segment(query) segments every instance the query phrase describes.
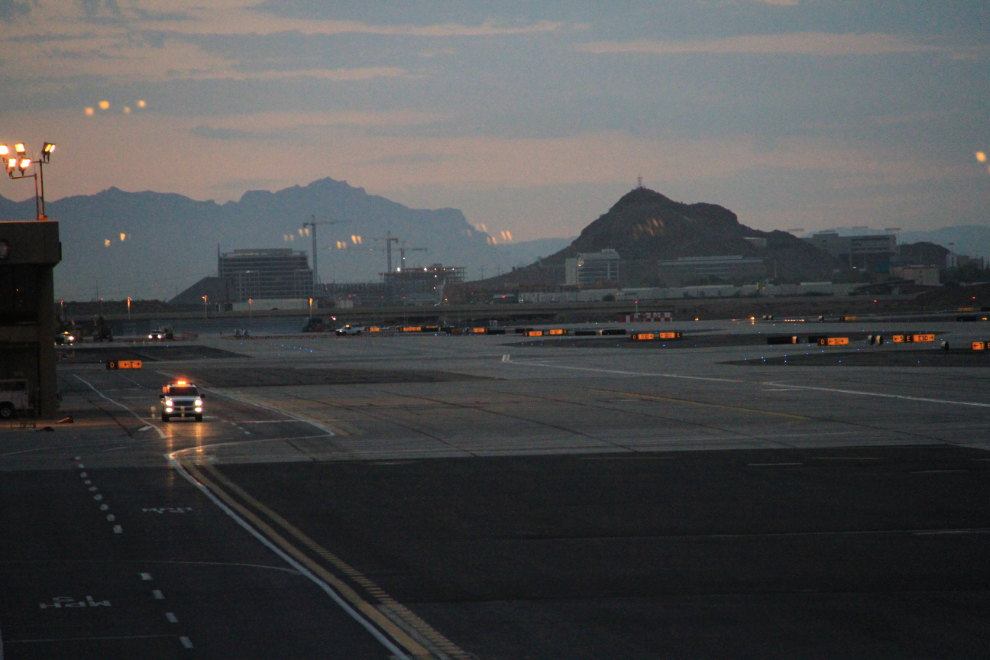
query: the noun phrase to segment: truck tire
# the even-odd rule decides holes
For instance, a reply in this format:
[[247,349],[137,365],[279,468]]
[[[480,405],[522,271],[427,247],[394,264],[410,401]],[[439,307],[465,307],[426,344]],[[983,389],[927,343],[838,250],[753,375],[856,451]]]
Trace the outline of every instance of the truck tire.
[[161,418],[162,422],[167,423],[169,422],[170,416],[164,413],[162,413]]
[[16,413],[14,406],[9,402],[5,402],[0,405],[0,419],[6,420],[13,419]]
[[195,416],[195,421],[198,422],[202,422],[203,420],[203,415],[199,414]]

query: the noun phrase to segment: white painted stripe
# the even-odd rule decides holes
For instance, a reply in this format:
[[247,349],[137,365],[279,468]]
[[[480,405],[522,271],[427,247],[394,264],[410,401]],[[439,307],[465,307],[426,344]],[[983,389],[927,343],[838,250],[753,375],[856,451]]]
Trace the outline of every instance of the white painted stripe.
[[113,532],[117,534],[122,534],[122,527],[119,525],[114,525],[113,528]]
[[[959,401],[904,395],[886,394],[884,393],[820,387],[811,386],[787,385],[786,386],[793,389],[830,392],[862,396],[897,399],[920,402],[986,408],[990,408],[990,403],[986,403]],[[771,383],[765,382],[764,385],[779,385],[776,383]]]
[[[884,393],[821,387],[795,385],[787,383],[767,382],[757,383],[764,386],[784,387],[795,390],[819,391],[864,396],[898,399],[920,402],[977,407],[984,408],[990,408],[990,403],[959,401],[904,395],[886,394]],[[679,374],[652,372],[639,372],[593,368],[575,367],[542,363],[526,363],[513,362],[510,364],[525,366],[605,373],[624,375],[667,378],[732,383],[749,383],[745,380],[709,377],[691,376]]]
[[[91,388],[95,392],[104,399],[126,410],[140,421],[144,422],[145,420],[137,413],[127,406],[106,396],[90,383],[82,378],[78,375],[74,375],[74,377]],[[157,432],[160,439],[164,439],[166,436],[158,426],[151,425]],[[81,468],[84,466],[80,464],[79,467]]]
[[800,466],[804,463],[794,462],[785,462],[783,463],[751,463],[746,466],[756,467],[754,466]]
[[105,517],[108,521],[113,522],[115,521],[115,515],[113,514],[109,514]]
[[677,374],[649,372],[637,372],[621,370],[579,367],[575,367],[544,363],[524,363],[512,361],[509,364],[520,366],[551,368],[580,371],[584,371],[636,376],[657,377],[715,382],[736,383],[746,383],[746,380],[709,377],[692,376]]
[[319,578],[308,569],[286,553],[263,535],[220,500],[207,488],[188,473],[175,457],[178,452],[165,455],[167,459],[178,472],[212,501],[217,506],[259,541],[300,573],[315,583],[335,601],[342,609],[364,628],[378,641],[399,659],[404,660],[413,660],[398,647],[380,631],[368,620],[359,613],[328,584]]
[[152,590],[152,594],[155,600],[162,600],[165,598],[163,592],[160,590]]
[[152,574],[148,573],[140,573],[141,579],[144,581],[149,581],[153,580]]
[[189,649],[193,648],[193,644],[189,638],[190,637],[183,636],[181,638],[180,636],[180,641],[185,648]]
[[224,397],[249,405],[285,416],[302,423],[308,424],[318,429],[331,436],[336,436],[335,432],[327,428],[316,422],[278,408],[243,399],[237,396],[211,389],[204,388],[204,391],[212,393],[218,396]]
[[170,612],[166,612],[165,615],[166,619],[171,623],[177,623],[178,621],[177,617],[174,613]]

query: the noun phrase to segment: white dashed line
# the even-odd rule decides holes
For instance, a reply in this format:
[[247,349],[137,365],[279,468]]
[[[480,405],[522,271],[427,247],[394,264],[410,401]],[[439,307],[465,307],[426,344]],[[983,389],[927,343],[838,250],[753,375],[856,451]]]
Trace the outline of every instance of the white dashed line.
[[94,496],[94,500],[99,501],[103,500],[103,496],[102,494],[98,494]]
[[152,593],[154,599],[159,600],[164,600],[164,595],[162,591],[160,590],[153,590]]
[[170,623],[178,623],[178,619],[176,615],[172,612],[168,612],[164,614],[166,618]]
[[181,636],[183,637],[180,637],[180,641],[185,648],[189,649],[193,648],[193,644],[189,638],[185,636]]
[[109,514],[105,517],[108,521],[113,522],[115,521],[115,515],[113,514]]
[[140,573],[141,579],[144,581],[149,581],[153,580],[152,574],[148,573]]
[[118,534],[122,534],[122,527],[119,525],[114,525],[113,530],[114,533]]
[[[103,511],[109,510],[109,506],[106,504],[102,504],[99,508]],[[95,499],[100,499],[101,496],[99,496]]]

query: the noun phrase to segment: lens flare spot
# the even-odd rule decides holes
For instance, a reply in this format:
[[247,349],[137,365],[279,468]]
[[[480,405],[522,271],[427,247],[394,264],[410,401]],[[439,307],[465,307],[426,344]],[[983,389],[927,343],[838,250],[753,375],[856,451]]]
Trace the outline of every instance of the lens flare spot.
[[122,242],[126,240],[126,234],[124,233],[120,233],[120,241]]
[[100,101],[98,105],[101,110],[105,110],[109,109],[110,105],[110,101],[102,100],[104,101]]
[[143,100],[137,100],[136,104],[138,108],[145,108],[147,103]]
[[95,112],[94,108],[92,107],[87,107],[86,106],[85,111],[86,116],[93,116]]
[[980,151],[975,154],[977,161],[981,163],[985,163],[987,160],[987,156],[985,152]]
[[123,109],[123,113],[125,114],[129,114],[131,113],[131,109],[129,106],[125,106]]
[[109,247],[111,243],[111,240],[109,239],[105,239],[105,247]]

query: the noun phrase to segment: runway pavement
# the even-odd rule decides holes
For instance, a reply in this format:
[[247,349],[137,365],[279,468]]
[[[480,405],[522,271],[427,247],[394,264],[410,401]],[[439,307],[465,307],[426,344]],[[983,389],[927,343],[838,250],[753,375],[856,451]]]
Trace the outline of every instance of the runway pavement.
[[[881,350],[930,356],[931,347],[815,347],[819,364],[783,365],[785,347],[761,345],[758,335],[790,333],[783,324],[710,323],[677,325],[708,338],[689,350],[523,345],[514,336],[299,337],[201,340],[204,351],[181,350],[138,371],[109,372],[83,360],[59,367],[64,411],[75,423],[0,430],[0,634],[4,658],[684,658],[729,657],[967,658],[981,656],[988,642],[990,509],[990,373],[970,366],[877,366]],[[207,389],[207,419],[163,424],[154,412],[162,383],[188,376]],[[955,344],[979,337],[979,323],[924,326]],[[868,333],[889,328],[815,324],[814,332]],[[848,366],[821,366],[843,351],[866,355]]]

